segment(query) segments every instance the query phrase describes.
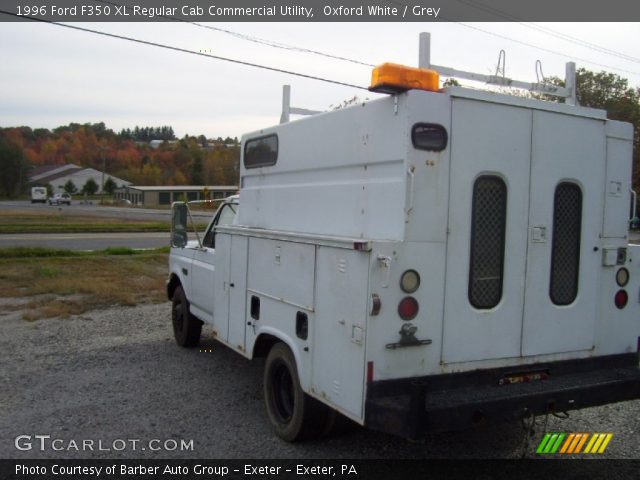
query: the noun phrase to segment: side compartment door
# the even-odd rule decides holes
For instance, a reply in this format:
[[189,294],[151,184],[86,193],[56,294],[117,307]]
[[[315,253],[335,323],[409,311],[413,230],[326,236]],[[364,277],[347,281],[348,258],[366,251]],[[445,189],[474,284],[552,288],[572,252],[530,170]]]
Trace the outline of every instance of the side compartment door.
[[527,109],[454,98],[452,108],[449,227],[446,266],[446,281],[442,360],[446,363],[513,357],[520,356],[523,307],[529,187],[529,173],[532,115]]
[[315,394],[327,400],[341,411],[356,419],[363,419],[363,403],[365,348],[369,255],[364,252],[321,246],[317,248],[316,269],[316,304],[315,321],[313,325],[313,343],[311,347],[313,360],[312,373],[312,389]]
[[249,237],[237,235],[231,236],[231,262],[229,268],[229,281],[228,344],[244,353],[246,347],[245,338],[245,331],[247,326],[246,303],[248,247]]
[[593,348],[601,257],[598,247],[603,215],[605,163],[604,122],[599,120],[568,116],[555,113],[536,111],[533,117],[533,133],[530,204],[525,307],[523,326],[522,355],[533,355],[584,350]]
[[230,285],[229,278],[231,259],[232,236],[228,234],[222,234],[218,233],[215,235],[216,247],[216,271],[213,277],[212,294],[215,307],[215,313],[213,321],[214,330],[218,338],[226,342],[229,335],[229,307]]

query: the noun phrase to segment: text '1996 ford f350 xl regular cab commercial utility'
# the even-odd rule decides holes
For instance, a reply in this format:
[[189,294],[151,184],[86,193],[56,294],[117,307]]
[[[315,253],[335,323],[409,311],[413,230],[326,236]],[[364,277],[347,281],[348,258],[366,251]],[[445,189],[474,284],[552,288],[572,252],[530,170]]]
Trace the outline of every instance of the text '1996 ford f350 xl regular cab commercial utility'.
[[249,359],[265,356],[264,391],[267,412],[278,436],[291,442],[328,431],[338,413],[366,427],[412,438],[428,432],[466,428],[477,424],[573,410],[640,397],[638,350],[640,334],[640,247],[627,244],[633,134],[631,125],[607,119],[604,111],[562,103],[455,87],[440,88],[437,71],[384,64],[374,69],[371,90],[389,93],[386,97],[257,131],[242,137],[240,194],[223,201],[203,236],[187,241],[188,203],[174,203],[168,291],[176,340],[182,346],[196,346],[204,323],[212,328],[218,341]]

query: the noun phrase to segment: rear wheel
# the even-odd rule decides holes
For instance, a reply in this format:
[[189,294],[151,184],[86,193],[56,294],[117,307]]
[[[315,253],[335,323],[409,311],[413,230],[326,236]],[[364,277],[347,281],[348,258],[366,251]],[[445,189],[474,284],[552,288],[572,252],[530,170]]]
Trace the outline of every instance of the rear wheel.
[[172,320],[174,335],[177,344],[183,347],[193,347],[197,345],[201,336],[202,322],[195,317],[190,313],[188,301],[181,286],[177,286],[173,294],[172,307]]
[[292,442],[316,437],[322,434],[327,424],[330,408],[304,393],[300,385],[295,359],[290,349],[283,343],[277,343],[270,351],[267,357],[264,374],[264,393],[267,412],[276,434],[285,441]]

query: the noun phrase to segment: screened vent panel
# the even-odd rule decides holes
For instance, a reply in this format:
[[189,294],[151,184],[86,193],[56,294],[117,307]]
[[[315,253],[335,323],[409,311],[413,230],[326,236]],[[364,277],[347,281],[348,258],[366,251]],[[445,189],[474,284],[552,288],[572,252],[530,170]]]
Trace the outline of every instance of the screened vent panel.
[[470,303],[477,309],[489,309],[495,307],[500,301],[502,296],[507,196],[507,189],[503,180],[495,176],[482,176],[475,180],[473,194],[470,252],[469,286],[468,295]]
[[578,291],[581,236],[582,202],[582,191],[578,185],[566,182],[558,185],[555,192],[554,201],[553,233],[551,267],[550,290],[550,298],[555,305],[569,305],[576,299]]

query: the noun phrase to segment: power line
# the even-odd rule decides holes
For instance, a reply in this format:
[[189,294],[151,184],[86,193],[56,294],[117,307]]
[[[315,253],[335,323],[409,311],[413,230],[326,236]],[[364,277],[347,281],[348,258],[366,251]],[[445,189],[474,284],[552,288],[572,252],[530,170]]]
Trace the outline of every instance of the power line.
[[516,39],[474,26],[459,22],[455,22],[460,25],[470,29],[476,30],[496,37],[504,39],[549,53],[567,58],[602,67],[612,70],[619,71],[635,75],[640,75],[640,73],[620,68],[614,67],[609,65],[596,62],[586,59],[569,55],[553,50]]
[[[241,33],[226,29],[203,24],[183,19],[175,16],[159,15],[159,17],[192,25],[197,27],[227,34],[240,39],[263,45],[286,50],[312,54],[332,59],[351,63],[368,67],[375,67],[375,65],[364,62],[354,59],[307,48],[274,41]],[[122,6],[120,4],[106,0],[93,0],[96,2],[118,6]]]
[[[618,71],[640,76],[640,73],[596,62],[586,59],[567,54],[516,39],[471,25],[456,21],[440,14],[440,17],[447,21],[458,24],[467,28],[523,45],[532,48],[559,56],[606,68],[610,70]],[[515,21],[526,26],[521,20],[506,13],[488,6],[476,3],[471,0],[456,0],[470,6],[509,20]],[[408,5],[396,0],[385,0],[388,2],[403,7]]]
[[550,28],[531,23],[531,24],[525,22],[520,18],[512,15],[499,9],[471,0],[456,0],[459,2],[480,10],[511,21],[519,24],[527,28],[532,29],[577,45],[609,55],[617,57],[630,62],[640,63],[640,58],[634,57],[584,40],[555,30]]
[[533,29],[578,45],[586,47],[608,55],[614,56],[627,61],[635,63],[640,63],[640,58],[631,56],[623,53],[615,51],[599,45],[572,36],[540,25],[534,24],[520,23],[525,27]]
[[369,90],[365,87],[320,77],[282,69],[265,65],[204,53],[173,46],[158,43],[125,36],[62,23],[47,20],[23,15],[20,15],[0,9],[0,14],[10,15],[19,18],[40,22],[84,32],[133,42],[141,44],[163,48],[170,50],[199,56],[211,59],[220,60],[238,64],[286,74],[319,81],[368,91]]

